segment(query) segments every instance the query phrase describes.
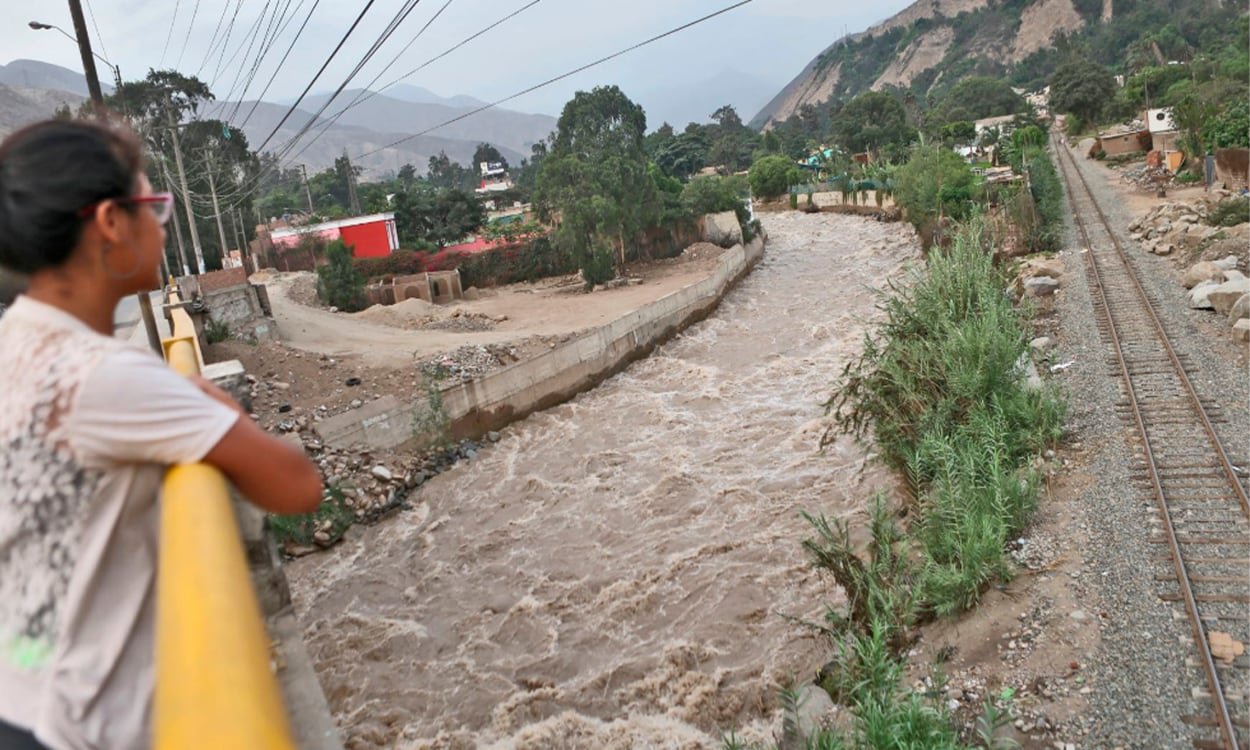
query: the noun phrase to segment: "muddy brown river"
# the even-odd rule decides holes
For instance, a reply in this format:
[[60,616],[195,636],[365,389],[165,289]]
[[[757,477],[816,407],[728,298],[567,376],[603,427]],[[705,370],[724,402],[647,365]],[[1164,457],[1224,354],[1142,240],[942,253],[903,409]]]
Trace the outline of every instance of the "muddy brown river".
[[294,561],[287,570],[310,652],[348,748],[720,748],[722,731],[767,740],[777,724],[776,685],[793,677],[808,679],[829,656],[829,646],[789,617],[818,621],[837,593],[829,578],[811,571],[799,542],[811,534],[799,511],[862,519],[871,492],[891,479],[847,439],[821,453],[817,442],[827,423],[821,405],[842,365],[859,351],[866,320],[876,318],[874,292],[920,257],[910,227],[842,216],[789,213],[764,216],[769,239],[764,258],[708,318],[592,391],[508,427],[500,443],[430,481],[411,497],[416,508],[353,534],[331,552]]

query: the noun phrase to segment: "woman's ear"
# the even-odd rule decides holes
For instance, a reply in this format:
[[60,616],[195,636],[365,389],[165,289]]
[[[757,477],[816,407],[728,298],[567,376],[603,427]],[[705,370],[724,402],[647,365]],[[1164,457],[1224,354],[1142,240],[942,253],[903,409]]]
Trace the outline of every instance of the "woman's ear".
[[99,232],[102,240],[111,244],[117,244],[121,242],[123,229],[121,223],[125,220],[120,205],[113,199],[103,201],[97,205],[92,215],[93,223]]

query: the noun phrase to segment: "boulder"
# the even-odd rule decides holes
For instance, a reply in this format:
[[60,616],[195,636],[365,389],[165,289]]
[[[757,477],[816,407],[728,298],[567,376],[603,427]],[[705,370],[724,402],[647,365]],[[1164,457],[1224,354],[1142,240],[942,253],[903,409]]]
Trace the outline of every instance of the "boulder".
[[1235,340],[1245,342],[1250,340],[1250,318],[1241,318],[1232,328]]
[[1041,337],[1037,337],[1030,341],[1030,348],[1036,352],[1043,352],[1050,348],[1052,343],[1051,339],[1045,335]]
[[704,240],[722,247],[731,247],[742,242],[742,233],[736,213],[732,211],[727,211],[715,214],[707,214],[704,218]]
[[1172,243],[1163,241],[1158,241],[1149,247],[1149,252],[1156,255],[1163,256],[1168,256],[1172,254],[1176,251],[1176,245]]
[[1193,288],[1188,294],[1190,309],[1215,309],[1209,299],[1210,293],[1220,285],[1213,281],[1204,281]]
[[1235,325],[1236,321],[1245,318],[1250,318],[1250,294],[1242,294],[1233,305],[1228,315],[1228,320],[1230,325]]
[[1188,269],[1182,277],[1182,283],[1185,288],[1190,289],[1205,281],[1224,282],[1224,270],[1209,261],[1200,261]]
[[1029,297],[1040,297],[1053,295],[1060,288],[1060,282],[1053,278],[1045,276],[1040,276],[1031,278],[1025,280],[1023,285],[1024,289],[1024,296]]
[[1236,269],[1224,270],[1224,281],[1232,281],[1246,278],[1245,274]]
[[1237,268],[1238,262],[1237,256],[1230,255],[1218,260],[1211,261],[1214,265],[1225,271],[1234,270]]
[[1065,270],[1065,266],[1062,259],[1055,257],[1048,258],[1034,258],[1026,261],[1021,267],[1020,274],[1023,278],[1047,277],[1054,279],[1061,279]]
[[1240,297],[1250,292],[1250,279],[1243,278],[1224,282],[1208,293],[1208,298],[1213,307],[1219,314],[1227,316]]

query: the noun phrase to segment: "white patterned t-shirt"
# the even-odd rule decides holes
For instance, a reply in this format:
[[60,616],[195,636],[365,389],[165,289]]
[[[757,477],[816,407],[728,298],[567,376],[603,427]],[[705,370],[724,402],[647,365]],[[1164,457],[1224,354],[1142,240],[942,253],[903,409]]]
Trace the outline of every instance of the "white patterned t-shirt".
[[65,312],[22,295],[0,320],[0,720],[28,730],[52,750],[126,749],[147,747],[153,675],[154,601],[160,485],[167,466],[200,461],[232,427],[239,416],[172,371],[153,353],[98,333]]

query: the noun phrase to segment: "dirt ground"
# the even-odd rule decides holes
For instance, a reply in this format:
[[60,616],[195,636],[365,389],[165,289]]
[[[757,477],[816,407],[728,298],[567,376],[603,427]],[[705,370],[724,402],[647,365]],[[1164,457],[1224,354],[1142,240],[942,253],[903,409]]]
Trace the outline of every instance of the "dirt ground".
[[266,429],[277,429],[281,421],[317,411],[322,415],[338,413],[385,395],[411,398],[432,378],[441,382],[468,379],[548,350],[594,326],[601,325],[709,276],[723,250],[713,244],[697,243],[675,258],[629,265],[623,286],[586,293],[576,274],[482,290],[466,290],[468,299],[445,305],[431,305],[417,299],[355,313],[332,312],[316,303],[314,275],[306,272],[282,273],[261,271],[252,281],[266,284],[280,341],[252,344],[233,339],[210,345],[205,352],[207,362],[238,359],[258,381],[252,409]]
[[[468,345],[506,345],[518,350],[519,356],[528,356],[583,330],[612,321],[630,311],[707,277],[723,250],[715,245],[700,242],[675,258],[630,265],[623,276],[637,282],[585,294],[578,276],[565,276],[483,290],[466,290],[466,299],[439,306],[429,306],[400,325],[371,310],[353,314],[333,312],[296,301],[309,302],[307,290],[313,282],[311,273],[266,273],[256,278],[267,285],[280,340],[288,347],[343,360],[364,367],[401,367]],[[291,293],[301,286],[303,293]]]

